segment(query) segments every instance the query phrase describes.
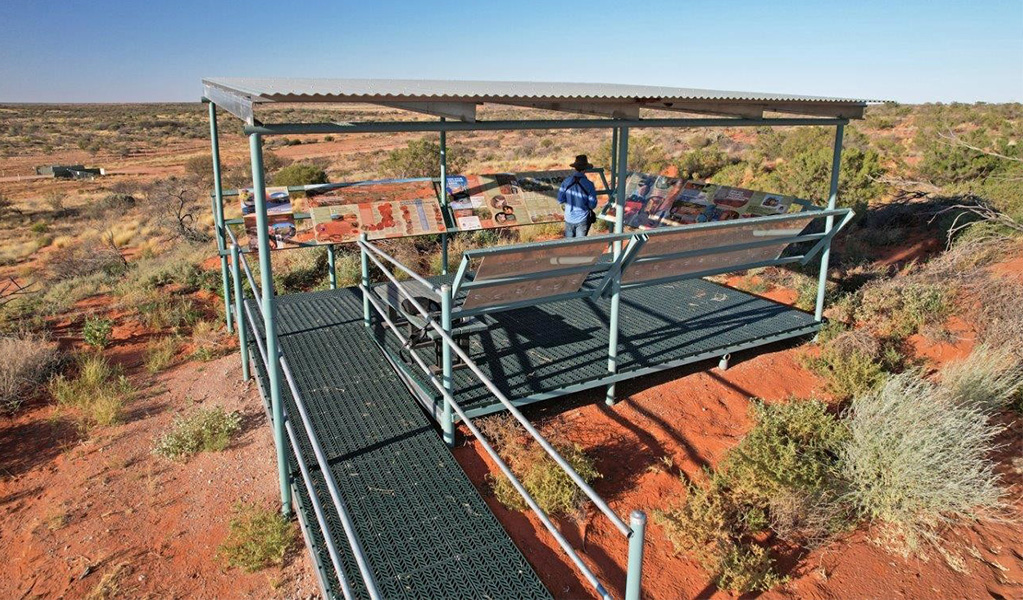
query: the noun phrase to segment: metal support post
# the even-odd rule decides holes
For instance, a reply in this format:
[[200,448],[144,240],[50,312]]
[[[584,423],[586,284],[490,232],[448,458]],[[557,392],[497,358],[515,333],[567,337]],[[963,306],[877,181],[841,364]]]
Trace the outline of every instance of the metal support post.
[[[368,252],[360,243],[361,259],[361,281],[363,292],[363,312],[364,324],[368,329],[371,325],[370,301],[368,297],[370,281],[369,272],[369,263]],[[368,235],[364,232],[360,233],[359,240],[364,243],[368,241]]]
[[279,354],[276,326],[276,308],[272,274],[263,161],[261,138],[260,134],[251,134],[249,138],[258,245],[258,250],[262,298],[261,305],[264,322],[267,360],[269,364],[266,365],[269,382],[272,417],[282,503],[281,511],[284,515],[290,516],[292,509],[292,503],[287,456],[285,452],[285,433],[281,392],[281,372],[278,358]]
[[[827,209],[831,210],[836,207],[839,182],[844,125],[836,125],[836,131],[831,172],[830,188]],[[824,303],[826,291],[828,270],[830,255],[831,241],[829,238],[821,253],[821,257],[819,278],[815,309],[815,320],[819,322],[823,320]],[[834,225],[834,215],[826,216],[825,234],[830,233]]]
[[[446,152],[446,131],[441,130],[439,136],[440,179],[440,193],[442,212],[446,214],[448,205],[446,182],[447,175]],[[448,248],[448,234],[445,226],[445,231],[441,233],[441,275],[447,275],[449,267]],[[443,117],[440,117],[441,122],[447,120]]]
[[241,276],[240,253],[237,245],[231,244],[230,248],[234,299],[234,311],[236,319],[239,343],[243,381],[248,381],[250,377],[250,371],[247,341],[247,330],[243,316],[243,298]]
[[633,510],[630,516],[630,525],[632,532],[629,538],[629,545],[625,600],[639,600],[641,596],[641,586],[642,566],[644,549],[645,529],[647,518],[644,512],[639,510]]
[[[452,350],[450,344],[441,339],[442,347],[442,382],[446,392],[453,393],[453,379]],[[452,293],[450,284],[442,284],[441,289],[441,305],[442,309],[441,324],[444,331],[450,336],[452,329]],[[451,402],[445,397],[443,406],[442,421],[443,436],[446,444],[453,448],[455,444],[454,422]]]
[[328,274],[329,286],[331,290],[335,290],[337,287],[337,278],[335,262],[335,255],[336,251],[334,245],[328,245],[327,248]]
[[610,158],[611,162],[610,167],[611,172],[610,185],[610,189],[616,189],[617,175],[617,151],[619,132],[618,128],[612,128],[612,134],[610,152]]
[[[628,128],[622,127],[618,139],[616,169],[617,169],[615,202],[616,202],[614,233],[621,234],[624,229],[625,185],[626,181],[628,142]],[[612,292],[610,310],[608,360],[608,371],[613,376],[617,371],[617,360],[621,278],[620,269],[615,275],[612,284]],[[615,403],[615,382],[608,384],[605,403],[610,406]],[[622,253],[622,240],[615,240],[613,244],[613,254],[615,261],[619,260]]]
[[227,258],[225,254],[226,246],[224,227],[223,198],[217,119],[215,103],[209,102],[209,110],[214,191],[214,224],[218,251],[220,255],[226,328],[229,333],[233,331],[232,316],[232,309],[229,282]]

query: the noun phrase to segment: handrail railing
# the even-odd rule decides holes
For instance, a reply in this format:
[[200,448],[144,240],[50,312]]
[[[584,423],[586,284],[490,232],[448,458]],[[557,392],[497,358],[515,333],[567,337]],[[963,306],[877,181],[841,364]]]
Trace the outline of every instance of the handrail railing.
[[[295,402],[308,442],[312,448],[317,465],[320,469],[349,544],[370,598],[376,600],[381,597],[363,550],[355,532],[353,521],[340,494],[321,445],[312,427],[302,398],[283,352],[278,352],[278,360]],[[290,441],[302,475],[305,488],[310,499],[317,522],[324,536],[325,543],[344,596],[348,600],[352,600],[355,596],[339,559],[336,544],[326,522],[321,504],[315,490],[298,440],[286,410],[284,410],[283,424]],[[256,345],[264,364],[268,370],[272,367],[264,345],[258,333],[259,329],[248,305],[244,305],[247,319],[253,331]],[[260,289],[257,285],[244,255],[239,254],[240,262],[249,280],[260,316],[264,316],[259,293]],[[230,235],[232,244],[236,249],[239,243],[230,228],[226,228]]]
[[[376,265],[437,334],[442,342],[461,360],[512,415],[587,497],[629,541],[630,552],[626,599],[638,598],[642,548],[646,518],[642,511],[634,511],[630,516],[632,527],[626,524],[535,428],[483,372],[473,359],[458,345],[450,335],[380,260],[380,256],[405,272],[406,267],[362,238],[359,243],[364,255]],[[602,598],[610,599],[611,595],[595,576],[504,462],[454,398],[452,394],[417,353],[410,352],[411,357],[424,372],[431,384],[441,393],[446,405],[458,415],[473,435],[537,516],[587,580]],[[409,341],[392,320],[367,285],[363,283],[360,287],[365,298],[403,345]],[[446,299],[450,300],[451,286],[443,285],[440,290]]]

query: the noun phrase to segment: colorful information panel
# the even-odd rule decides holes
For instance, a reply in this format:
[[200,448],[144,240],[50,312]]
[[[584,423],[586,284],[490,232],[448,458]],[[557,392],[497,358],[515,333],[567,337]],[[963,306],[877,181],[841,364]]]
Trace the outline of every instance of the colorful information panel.
[[462,231],[563,221],[563,208],[556,200],[562,181],[575,172],[570,170],[556,171],[447,176],[446,190],[455,225]]
[[[626,199],[623,221],[626,226],[643,229],[650,229],[659,227],[783,214],[800,208],[798,204],[794,205],[792,197],[771,193],[642,173],[631,173],[626,180]],[[600,218],[613,222],[616,214],[616,206],[610,202]]]
[[[297,246],[302,242],[310,240],[312,236],[308,227],[300,231],[293,206],[293,195],[286,187],[272,187],[266,189],[267,216],[271,250]],[[247,236],[247,244],[250,250],[257,250],[258,246],[254,196],[251,188],[239,190],[238,195]],[[301,197],[304,193],[300,192],[294,195]]]
[[316,243],[333,244],[356,241],[362,232],[367,233],[369,239],[395,238],[439,233],[445,231],[444,219],[433,183],[429,180],[399,182],[370,182],[339,187],[330,185],[307,188],[307,205],[313,225],[313,236]]
[[469,289],[463,304],[463,309],[507,304],[524,300],[530,300],[578,291],[591,271],[584,269],[579,273],[543,276],[542,272],[577,267],[593,267],[608,247],[607,241],[589,241],[545,248],[519,249],[485,256],[476,271],[473,281],[482,281],[528,274],[535,274],[540,278]]
[[[718,228],[681,228],[676,231],[651,235],[639,252],[637,259],[700,250],[708,252],[700,255],[644,262],[634,262],[624,269],[622,277],[623,284],[679,276],[716,269],[729,269],[777,258],[790,242],[769,243],[773,239],[780,239],[799,235],[815,217],[810,213],[805,216],[779,221],[758,222],[754,220]],[[764,241],[764,245],[713,253],[713,248]]]

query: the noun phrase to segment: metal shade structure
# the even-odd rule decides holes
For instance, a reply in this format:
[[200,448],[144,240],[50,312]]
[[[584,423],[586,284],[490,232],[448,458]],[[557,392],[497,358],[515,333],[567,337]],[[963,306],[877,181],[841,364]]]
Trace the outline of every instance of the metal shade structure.
[[[228,328],[238,327],[244,378],[257,371],[274,432],[283,511],[286,515],[307,494],[313,511],[300,516],[309,546],[317,526],[331,559],[317,562],[323,588],[332,567],[345,598],[359,587],[375,599],[380,577],[370,560],[376,548],[362,549],[354,529],[360,525],[358,498],[346,497],[345,482],[325,477],[322,486],[312,481],[334,468],[318,436],[318,415],[306,409],[300,374],[292,371],[277,326],[288,327],[291,321],[280,321],[273,280],[262,141],[265,135],[424,132],[438,133],[441,203],[446,206],[446,145],[448,132],[531,129],[610,129],[611,153],[609,201],[616,204],[613,232],[599,243],[610,244],[610,260],[594,264],[594,254],[581,262],[559,241],[544,246],[571,255],[543,273],[525,274],[502,263],[502,252],[474,251],[485,266],[467,281],[468,252],[451,284],[427,280],[360,236],[362,319],[345,320],[354,344],[369,343],[370,328],[387,326],[402,344],[410,343],[371,291],[370,267],[379,269],[414,308],[442,351],[441,368],[436,372],[415,353],[409,355],[441,398],[440,420],[444,443],[454,444],[454,420],[460,419],[513,484],[600,598],[612,597],[492,449],[457,398],[451,362],[456,358],[478,378],[479,387],[522,424],[628,541],[629,551],[624,597],[633,600],[640,596],[645,515],[634,511],[626,524],[563,460],[516,409],[517,400],[502,392],[452,336],[453,320],[475,311],[481,314],[520,305],[500,301],[520,288],[523,307],[541,302],[533,290],[537,280],[570,277],[560,297],[608,298],[607,372],[597,383],[607,386],[606,402],[614,404],[616,382],[631,375],[619,372],[619,315],[622,291],[660,283],[659,274],[666,280],[703,277],[745,265],[777,264],[820,257],[819,284],[812,326],[820,328],[830,250],[837,215],[847,222],[852,212],[836,210],[843,129],[850,119],[861,119],[869,100],[798,95],[596,83],[342,79],[204,78],[202,99],[209,104],[214,172],[213,208]],[[823,233],[800,235],[784,227],[775,232],[752,226],[744,239],[710,248],[683,247],[672,252],[668,237],[700,237],[700,233],[649,232],[641,235],[624,232],[629,129],[633,128],[694,127],[832,126],[836,128],[829,196],[814,216],[825,221]],[[217,120],[218,107],[242,120],[250,151],[259,266],[258,282],[224,216]],[[369,104],[413,113],[408,120],[355,122],[265,123],[257,115],[260,106],[276,103]],[[568,113],[564,118],[481,120],[476,110],[482,103]],[[439,316],[431,314],[400,281],[397,273],[437,291],[441,308]],[[778,250],[793,241],[817,242],[803,257],[775,258]],[[477,295],[476,308],[460,311],[455,301],[460,290]],[[581,280],[603,268],[605,273],[597,289],[578,289]],[[448,230],[441,233],[443,275],[448,276]],[[335,291],[334,246],[327,246],[330,289]],[[711,255],[695,270],[684,265],[684,260]],[[722,228],[747,229],[746,225],[707,224],[703,231]],[[779,338],[767,334],[743,347],[755,347]],[[255,297],[243,300],[242,273]],[[760,223],[781,223],[805,218],[789,215]],[[451,573],[465,568],[463,583],[472,579],[467,560]],[[514,261],[520,263],[537,249],[524,248]],[[300,475],[289,463],[289,454],[299,463]],[[409,515],[393,515],[413,523],[421,522]],[[646,273],[625,281],[622,273]],[[346,566],[338,557],[342,554],[353,558]],[[380,442],[366,445],[379,450]]]

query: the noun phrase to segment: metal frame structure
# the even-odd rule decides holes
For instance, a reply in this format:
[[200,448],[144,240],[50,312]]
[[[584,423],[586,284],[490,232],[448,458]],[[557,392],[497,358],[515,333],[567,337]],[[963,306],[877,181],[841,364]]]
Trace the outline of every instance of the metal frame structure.
[[[209,103],[211,146],[214,170],[213,211],[221,271],[227,328],[238,327],[244,378],[251,373],[243,315],[254,332],[263,330],[265,342],[257,334],[254,341],[267,369],[269,408],[276,446],[282,513],[291,514],[293,499],[285,448],[286,438],[298,449],[295,423],[285,413],[281,399],[282,384],[287,384],[298,406],[300,422],[322,469],[324,458],[310,426],[286,358],[279,349],[266,204],[262,141],[268,135],[416,132],[437,132],[440,143],[439,161],[442,185],[446,183],[447,132],[540,129],[611,129],[611,187],[617,207],[613,234],[607,237],[612,246],[614,275],[600,292],[611,295],[611,309],[606,402],[613,403],[617,370],[617,330],[622,290],[621,266],[630,254],[622,251],[624,239],[641,240],[640,234],[624,234],[623,215],[630,129],[788,126],[835,126],[836,132],[824,234],[817,241],[821,255],[815,318],[822,320],[830,247],[839,183],[843,127],[851,119],[862,118],[866,100],[596,84],[518,84],[511,82],[413,82],[358,80],[248,80],[204,79],[204,101]],[[428,372],[431,382],[444,397],[444,440],[452,444],[454,415],[463,421],[601,597],[611,597],[528,494],[452,396],[450,362],[456,354],[541,445],[629,541],[626,599],[639,599],[645,515],[634,511],[627,526],[548,444],[450,336],[453,305],[452,286],[441,286],[442,312],[438,323],[396,280],[384,263],[419,277],[362,238],[363,318],[370,325],[374,309],[395,334],[401,336],[369,292],[371,263],[380,268],[412,302],[444,344],[444,367],[440,379]],[[258,233],[259,285],[224,217],[217,108],[242,119],[248,137]],[[430,115],[439,119],[386,122],[265,124],[256,119],[255,108],[261,104],[274,102],[336,102],[369,103]],[[476,105],[486,103],[520,106],[596,116],[592,118],[481,121],[476,118]],[[260,323],[244,303],[241,274],[243,270],[258,301]],[[710,115],[714,117],[643,118],[640,109]],[[351,592],[338,565],[334,539],[328,539],[328,548],[346,598]],[[328,482],[335,511],[345,523],[347,511],[335,488]],[[326,537],[330,535],[323,522],[323,509],[310,489],[314,512]],[[333,246],[327,246],[330,288],[336,288]],[[360,561],[363,582],[374,598],[373,573]],[[346,539],[357,558],[362,552],[349,524],[345,526]],[[443,272],[447,272],[447,234],[442,236]],[[765,112],[810,115],[799,117],[765,116]],[[304,483],[311,484],[303,467]]]

